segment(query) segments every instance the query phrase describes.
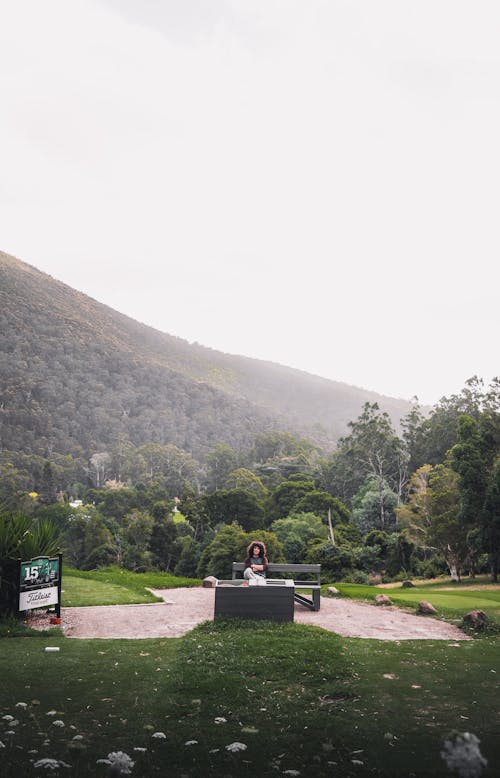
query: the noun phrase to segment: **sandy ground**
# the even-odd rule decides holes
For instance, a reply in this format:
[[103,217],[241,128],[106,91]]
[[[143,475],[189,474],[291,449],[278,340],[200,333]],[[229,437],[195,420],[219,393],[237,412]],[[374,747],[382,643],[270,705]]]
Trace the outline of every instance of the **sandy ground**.
[[[62,608],[62,627],[67,637],[78,638],[133,638],[180,637],[202,622],[213,619],[215,590],[201,587],[151,590],[165,601],[161,603],[133,605],[94,606],[75,608]],[[460,629],[431,617],[406,613],[394,606],[378,606],[344,599],[321,597],[321,610],[314,612],[299,604],[295,605],[294,618],[295,622],[314,625],[347,637],[370,638],[385,640],[404,640],[425,639],[458,641],[470,639]],[[51,626],[42,622],[36,625],[41,628]]]

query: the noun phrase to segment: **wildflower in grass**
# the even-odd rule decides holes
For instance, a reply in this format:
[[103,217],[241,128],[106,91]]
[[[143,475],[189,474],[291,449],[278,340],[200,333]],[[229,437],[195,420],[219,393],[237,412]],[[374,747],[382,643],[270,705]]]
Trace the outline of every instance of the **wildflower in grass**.
[[65,723],[61,720],[54,720],[51,725],[61,728],[65,727]]
[[84,735],[78,734],[74,736],[73,736],[72,740],[75,741],[79,741],[84,739],[83,736]]
[[234,752],[243,751],[247,749],[247,745],[243,743],[237,741],[230,744],[225,747],[227,751]]
[[134,766],[135,762],[131,759],[129,755],[121,751],[116,752],[111,752],[108,754],[106,759],[101,759],[97,760],[97,763],[109,765],[109,774],[118,776],[125,775],[130,775]]
[[293,776],[297,776],[301,775],[300,771],[292,769],[290,769],[283,771],[284,776],[285,775]]
[[195,745],[199,743],[198,742],[197,740],[188,740],[190,741],[186,741],[184,745],[187,746]]
[[51,710],[46,713],[47,716],[55,716],[57,713],[57,711],[55,710]]
[[166,735],[164,732],[160,731],[156,732],[155,732],[150,736],[153,738],[162,739],[166,739]]
[[1,740],[0,743],[0,749],[3,748],[5,748],[6,747],[4,743]]
[[68,768],[71,766],[61,760],[49,758],[43,758],[34,763],[34,768],[37,769],[53,770],[57,770],[61,767]]
[[227,719],[223,717],[217,717],[214,719],[214,723],[219,724],[227,723]]
[[483,768],[487,766],[487,761],[482,755],[479,748],[479,740],[476,735],[466,732],[464,733],[457,733],[453,740],[444,740],[444,747],[441,753],[441,757],[446,763],[448,769],[457,772],[460,778],[479,778],[483,772]]
[[11,727],[15,727],[19,725],[19,720],[15,719],[14,719],[10,721],[10,725]]
[[140,752],[142,753],[147,752],[147,748],[143,747],[134,747],[133,751]]
[[7,714],[3,716],[2,715],[2,719],[8,722],[10,722],[14,720],[14,718],[12,715],[8,714]]
[[26,702],[19,702],[17,703],[16,703],[15,707],[20,708],[26,709],[28,707]]

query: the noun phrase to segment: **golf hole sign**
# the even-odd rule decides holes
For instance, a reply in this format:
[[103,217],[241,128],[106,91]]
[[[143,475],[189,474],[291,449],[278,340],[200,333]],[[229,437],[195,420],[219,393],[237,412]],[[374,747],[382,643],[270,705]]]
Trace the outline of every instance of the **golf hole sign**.
[[52,605],[58,605],[60,601],[61,577],[61,554],[56,558],[50,558],[46,556],[41,556],[20,563],[19,612]]

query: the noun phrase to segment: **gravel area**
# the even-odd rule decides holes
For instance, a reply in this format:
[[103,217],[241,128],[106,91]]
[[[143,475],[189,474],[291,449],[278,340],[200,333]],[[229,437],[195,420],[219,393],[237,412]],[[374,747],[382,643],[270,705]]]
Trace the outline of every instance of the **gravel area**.
[[[62,627],[67,637],[76,638],[127,638],[180,637],[202,622],[213,619],[215,590],[201,587],[151,590],[165,601],[151,604],[75,607],[62,608]],[[470,639],[459,628],[429,616],[420,616],[405,612],[395,606],[377,606],[345,599],[321,597],[321,610],[314,612],[299,604],[295,605],[294,618],[295,622],[314,625],[346,637],[369,638],[384,640],[407,640],[424,639],[457,641]],[[30,621],[30,625],[43,629],[50,627],[48,615],[40,615]]]

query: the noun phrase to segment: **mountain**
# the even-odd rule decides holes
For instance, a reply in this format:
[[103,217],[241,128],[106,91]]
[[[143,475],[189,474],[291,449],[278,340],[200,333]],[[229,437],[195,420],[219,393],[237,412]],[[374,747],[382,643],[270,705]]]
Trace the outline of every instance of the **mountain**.
[[136,446],[151,442],[176,445],[199,458],[218,443],[225,442],[237,449],[250,446],[257,432],[283,429],[307,438],[330,450],[341,435],[346,434],[348,422],[358,417],[365,402],[375,402],[390,415],[396,427],[410,408],[409,402],[380,395],[274,363],[219,352],[158,331],[117,312],[14,257],[0,252],[0,448],[45,456],[52,452],[87,457],[127,440]]

